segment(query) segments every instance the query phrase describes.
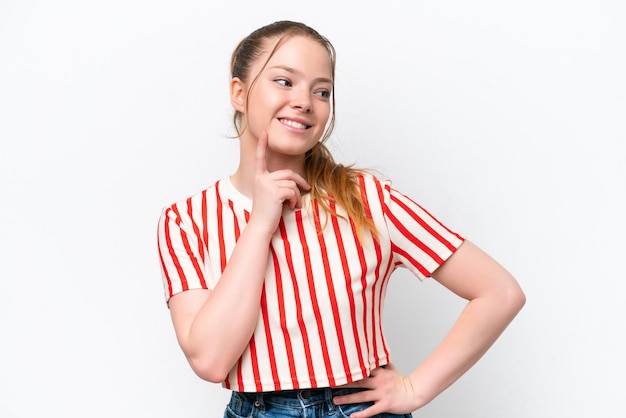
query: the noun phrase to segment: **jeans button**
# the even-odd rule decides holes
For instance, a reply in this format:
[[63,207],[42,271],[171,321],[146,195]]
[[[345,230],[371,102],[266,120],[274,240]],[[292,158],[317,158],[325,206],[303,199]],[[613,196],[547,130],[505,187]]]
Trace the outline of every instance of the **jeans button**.
[[303,399],[309,399],[311,396],[311,391],[309,390],[302,390],[301,389],[300,394]]

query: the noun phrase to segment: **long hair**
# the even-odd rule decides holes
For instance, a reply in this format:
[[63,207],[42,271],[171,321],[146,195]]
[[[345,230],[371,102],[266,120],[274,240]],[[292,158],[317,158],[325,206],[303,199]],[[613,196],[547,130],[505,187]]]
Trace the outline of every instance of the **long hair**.
[[[334,85],[336,61],[335,49],[329,40],[310,27],[302,23],[289,21],[277,21],[254,31],[239,43],[232,54],[231,63],[231,77],[248,82],[251,67],[264,52],[265,41],[269,39],[278,39],[261,70],[249,84],[248,95],[267,63],[286,39],[293,36],[306,36],[316,41],[326,49],[330,58],[333,87],[331,94],[331,117],[320,140],[305,156],[305,178],[311,186],[311,198],[318,203],[326,214],[341,216],[331,208],[331,202],[344,209],[348,217],[353,223],[360,239],[364,230],[368,230],[376,237],[378,232],[372,220],[367,214],[358,178],[365,170],[336,163],[325,143],[333,132],[335,121],[335,93]],[[237,136],[241,136],[247,127],[242,112],[234,111],[233,122]],[[245,102],[247,108],[248,96]]]

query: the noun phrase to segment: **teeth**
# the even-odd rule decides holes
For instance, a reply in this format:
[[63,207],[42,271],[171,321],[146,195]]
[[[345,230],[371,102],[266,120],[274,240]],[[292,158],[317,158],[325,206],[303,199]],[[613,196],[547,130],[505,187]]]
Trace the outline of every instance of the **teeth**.
[[289,126],[300,129],[306,129],[307,127],[307,125],[294,121],[286,119],[282,119],[281,122],[282,123],[288,126]]

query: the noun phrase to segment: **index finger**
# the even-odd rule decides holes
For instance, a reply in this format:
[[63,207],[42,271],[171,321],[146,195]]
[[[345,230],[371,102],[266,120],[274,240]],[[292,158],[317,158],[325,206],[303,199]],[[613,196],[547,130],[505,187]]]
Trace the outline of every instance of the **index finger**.
[[266,152],[268,141],[268,137],[267,132],[263,131],[260,136],[258,140],[255,159],[256,174],[263,174],[267,171],[266,164]]

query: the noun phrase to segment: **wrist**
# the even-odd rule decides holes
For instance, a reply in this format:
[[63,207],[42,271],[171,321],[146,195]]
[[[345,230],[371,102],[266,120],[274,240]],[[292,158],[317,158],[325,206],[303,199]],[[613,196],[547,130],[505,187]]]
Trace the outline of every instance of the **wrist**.
[[416,410],[424,406],[430,402],[435,396],[431,394],[432,391],[424,381],[420,381],[412,375],[404,377],[405,382],[404,382],[407,392],[410,396],[412,407]]
[[255,222],[253,218],[250,218],[249,222],[246,225],[242,233],[242,236],[248,236],[256,242],[269,244],[276,230],[276,228],[273,229],[263,222]]

